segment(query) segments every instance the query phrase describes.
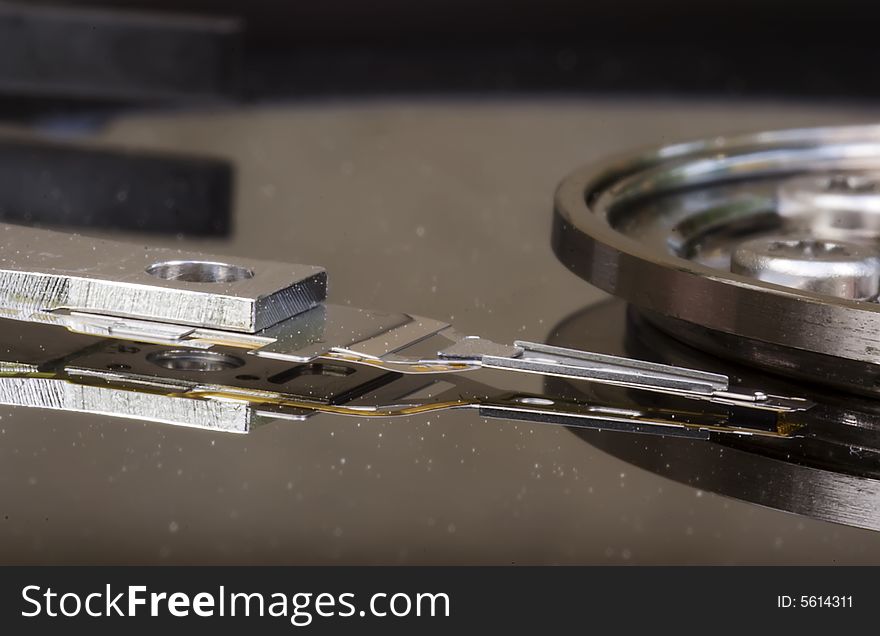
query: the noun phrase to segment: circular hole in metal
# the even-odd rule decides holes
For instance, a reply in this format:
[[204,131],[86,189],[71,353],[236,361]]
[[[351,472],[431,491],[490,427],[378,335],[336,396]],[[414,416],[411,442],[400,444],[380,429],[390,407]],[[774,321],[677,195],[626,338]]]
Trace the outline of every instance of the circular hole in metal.
[[200,283],[229,283],[249,279],[254,276],[254,272],[245,267],[225,263],[205,261],[170,261],[155,263],[146,268],[146,273],[167,280]]
[[148,361],[165,369],[185,371],[216,372],[239,368],[245,364],[243,359],[231,355],[206,351],[184,350],[171,350],[151,353],[147,357]]
[[140,352],[140,348],[132,345],[122,344],[116,345],[116,351],[120,353],[133,354]]
[[106,368],[110,370],[119,371],[130,370],[131,366],[126,364],[120,363],[112,363],[107,365],[106,364]]
[[554,403],[554,401],[549,399],[534,397],[519,397],[515,400],[522,404],[541,406],[552,406]]
[[255,375],[249,374],[242,374],[234,376],[236,379],[246,381],[255,381],[260,379],[260,377]]

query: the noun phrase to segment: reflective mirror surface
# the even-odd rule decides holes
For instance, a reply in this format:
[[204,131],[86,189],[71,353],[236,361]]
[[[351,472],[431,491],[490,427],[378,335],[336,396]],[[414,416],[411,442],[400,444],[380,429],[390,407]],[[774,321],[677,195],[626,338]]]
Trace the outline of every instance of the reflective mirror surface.
[[[715,494],[699,473],[658,475],[656,467],[555,426],[487,420],[469,412],[429,414],[399,419],[340,419],[322,414],[303,422],[277,421],[242,436],[90,415],[5,407],[0,408],[0,560],[4,562],[292,563],[880,563],[880,534],[772,509]],[[507,342],[521,339],[583,345],[610,352],[621,345],[600,321],[589,326],[587,340],[552,333],[563,318],[605,297],[565,270],[550,251],[552,194],[559,180],[578,165],[638,146],[740,130],[866,121],[875,115],[867,110],[787,105],[585,99],[511,99],[502,101],[454,100],[316,102],[217,111],[132,115],[114,120],[95,134],[98,142],[155,151],[192,153],[229,161],[236,175],[229,238],[182,239],[106,232],[109,236],[224,255],[323,265],[332,273],[330,294],[335,303],[386,311],[405,311],[449,321],[460,330]],[[595,434],[670,465],[710,461],[691,457],[702,442],[686,442],[673,458],[646,437],[607,432]],[[790,476],[753,470],[744,463],[745,480],[783,494],[812,488]],[[540,393],[540,377],[523,377],[511,389]],[[856,492],[846,504],[851,509],[863,494]]]

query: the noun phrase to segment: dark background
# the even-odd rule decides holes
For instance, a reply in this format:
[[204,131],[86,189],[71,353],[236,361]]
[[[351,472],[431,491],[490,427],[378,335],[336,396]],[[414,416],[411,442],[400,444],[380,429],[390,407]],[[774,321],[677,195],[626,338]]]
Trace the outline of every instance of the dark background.
[[[567,272],[550,250],[552,195],[561,178],[578,166],[642,146],[742,131],[877,121],[875,19],[868,3],[502,2],[183,2],[123,3],[136,14],[41,6],[43,2],[0,3],[0,77],[0,218],[215,254],[324,265],[331,274],[330,302],[449,319],[459,330],[503,341],[552,339],[565,317],[602,303],[604,295]],[[742,472],[740,465],[695,461],[688,447],[673,468],[694,468],[694,482],[678,483],[637,466],[671,459],[650,438],[630,440],[645,462],[628,463],[562,428],[489,421],[465,412],[369,422],[321,415],[305,423],[273,422],[249,435],[233,436],[93,414],[3,406],[0,414],[0,563],[880,563],[880,534],[738,501],[711,484],[747,480],[785,500],[802,494],[825,512],[840,509],[838,496],[865,508],[876,505],[869,495],[843,495],[785,472]],[[505,388],[540,392],[540,377],[505,379]],[[599,349],[617,345],[596,328],[591,342],[556,341]]]
[[719,2],[627,0],[620,1],[430,0],[420,2],[331,0],[320,2],[256,0],[124,0],[48,2],[41,0],[27,4],[103,7],[234,17],[246,23],[243,93],[251,97],[332,93],[410,91],[642,91],[742,95],[809,96],[822,98],[874,96],[878,95],[876,30],[877,4],[868,1],[808,2],[759,1]]

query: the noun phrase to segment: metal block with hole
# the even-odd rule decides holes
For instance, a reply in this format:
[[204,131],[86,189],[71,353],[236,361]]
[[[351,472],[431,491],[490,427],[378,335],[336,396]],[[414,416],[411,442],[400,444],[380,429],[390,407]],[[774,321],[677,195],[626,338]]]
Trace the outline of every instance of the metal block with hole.
[[248,333],[253,333],[314,307],[326,298],[326,271],[318,266],[284,264],[248,258],[213,257],[179,250],[154,248],[8,225],[0,225],[0,307],[19,316],[62,310],[86,312],[108,316]]

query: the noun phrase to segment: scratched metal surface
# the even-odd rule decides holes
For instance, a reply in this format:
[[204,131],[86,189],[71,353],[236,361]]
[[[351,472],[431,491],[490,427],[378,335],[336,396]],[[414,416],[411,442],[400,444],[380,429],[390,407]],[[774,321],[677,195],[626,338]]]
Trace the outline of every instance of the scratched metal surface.
[[[0,406],[0,562],[463,563],[880,563],[880,534],[750,505],[662,477],[608,454],[562,428],[484,420],[465,412],[369,422],[320,416],[305,422],[276,422],[247,435],[232,435],[91,416]],[[113,123],[99,135],[102,140],[145,148],[205,152],[232,159],[236,170],[235,230],[229,240],[183,241],[155,240],[156,245],[326,266],[332,302],[391,311],[403,310],[452,322],[463,332],[483,334],[501,342],[519,339],[543,340],[564,317],[603,296],[563,269],[549,248],[551,194],[558,180],[579,164],[640,145],[739,130],[872,121],[876,110],[848,106],[582,99],[544,100],[510,98],[502,101],[456,100],[309,102],[235,110],[131,116]],[[540,378],[517,379],[514,387],[538,391]]]
[[[155,263],[171,263],[193,257],[184,251],[151,249],[134,243],[107,242],[79,236],[60,236],[54,232],[36,232],[7,224],[0,233],[0,306],[25,314],[38,310],[64,308],[106,315],[150,318],[173,323],[249,332],[271,326],[281,319],[309,309],[323,300],[325,273],[320,267],[282,264],[243,258],[241,267],[251,276],[221,283],[215,294],[206,294],[203,282],[161,278],[148,272],[148,266]],[[199,255],[204,260],[211,256]]]

